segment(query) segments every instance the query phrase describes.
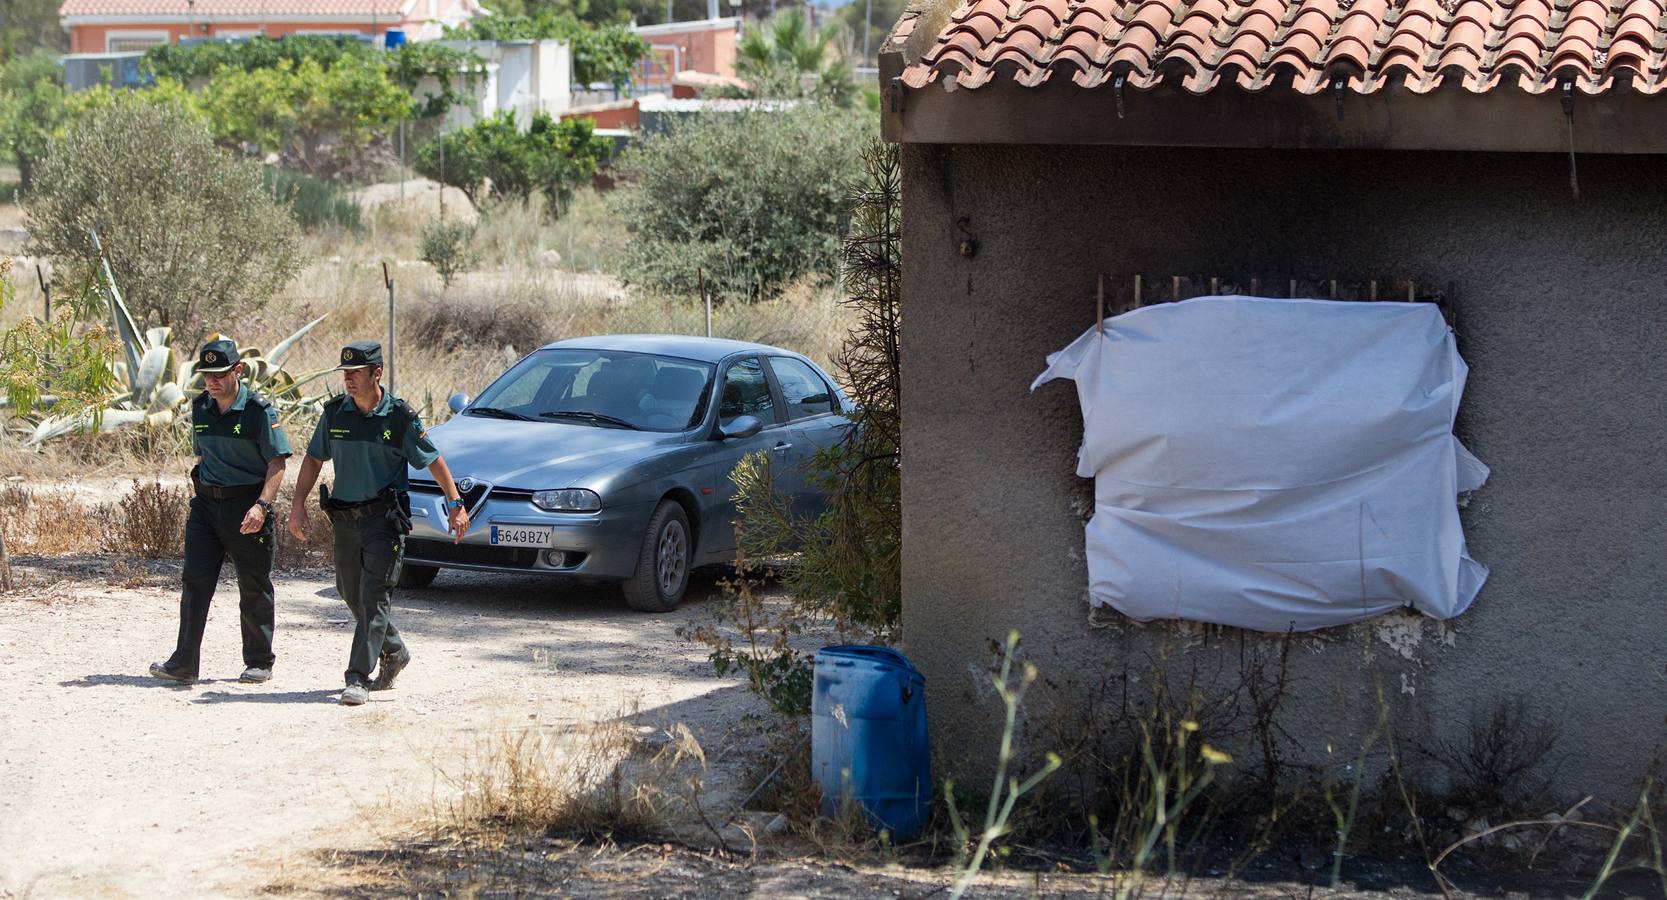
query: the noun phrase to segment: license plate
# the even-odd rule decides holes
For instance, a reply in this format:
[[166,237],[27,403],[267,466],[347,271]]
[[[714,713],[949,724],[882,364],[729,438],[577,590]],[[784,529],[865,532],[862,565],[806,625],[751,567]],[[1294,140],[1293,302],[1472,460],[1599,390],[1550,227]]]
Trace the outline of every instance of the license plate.
[[498,546],[531,547],[547,548],[552,546],[553,531],[547,527],[495,526],[490,527],[490,544]]

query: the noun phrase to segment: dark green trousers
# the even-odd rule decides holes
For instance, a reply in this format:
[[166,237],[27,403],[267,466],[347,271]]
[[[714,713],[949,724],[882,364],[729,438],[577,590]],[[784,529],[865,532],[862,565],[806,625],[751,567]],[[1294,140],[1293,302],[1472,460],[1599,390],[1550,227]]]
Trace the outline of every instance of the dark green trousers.
[[380,658],[401,658],[408,652],[398,630],[391,621],[390,590],[396,581],[403,548],[403,538],[381,514],[359,519],[333,519],[336,580],[338,591],[354,615],[356,623],[345,680],[347,684],[369,684],[371,671]]
[[165,665],[172,672],[196,675],[200,667],[200,648],[210,607],[225,557],[230,556],[237,572],[240,601],[243,659],[246,667],[272,668],[275,658],[272,648],[275,616],[274,591],[270,576],[275,554],[274,525],[269,516],[256,534],[240,534],[241,522],[257,497],[218,500],[195,495],[190,502],[185,532],[185,551],[179,632],[176,649]]

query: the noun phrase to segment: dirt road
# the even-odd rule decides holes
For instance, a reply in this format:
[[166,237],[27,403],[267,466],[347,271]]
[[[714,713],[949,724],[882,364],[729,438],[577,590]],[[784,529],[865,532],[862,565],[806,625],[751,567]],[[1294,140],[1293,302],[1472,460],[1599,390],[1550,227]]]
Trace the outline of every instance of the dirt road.
[[178,579],[163,568],[138,587],[109,586],[96,572],[62,582],[43,598],[0,600],[0,896],[246,896],[277,880],[306,885],[317,849],[365,847],[409,829],[415,811],[443,801],[455,790],[441,772],[453,772],[497,730],[599,720],[637,709],[639,722],[684,722],[699,734],[716,769],[740,764],[724,736],[738,717],[761,709],[743,688],[713,676],[703,649],[674,636],[676,627],[709,616],[716,601],[698,596],[676,614],[649,616],[630,612],[611,589],[563,587],[542,580],[446,573],[429,590],[396,592],[396,620],[416,655],[395,689],[356,709],[337,705],[352,624],[327,572],[279,578],[275,678],[264,686],[242,685],[235,584],[223,580],[208,624],[201,683],[186,688],[161,683],[145,674],[149,663],[167,657],[177,630]]

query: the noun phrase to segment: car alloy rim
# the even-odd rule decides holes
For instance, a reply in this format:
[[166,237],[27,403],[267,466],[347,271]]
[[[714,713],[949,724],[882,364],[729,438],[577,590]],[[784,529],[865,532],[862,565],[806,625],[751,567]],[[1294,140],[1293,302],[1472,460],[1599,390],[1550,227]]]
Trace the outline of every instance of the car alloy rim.
[[681,581],[686,561],[686,551],[684,531],[680,523],[674,520],[668,522],[662,532],[658,543],[657,566],[661,590],[668,597],[672,595]]

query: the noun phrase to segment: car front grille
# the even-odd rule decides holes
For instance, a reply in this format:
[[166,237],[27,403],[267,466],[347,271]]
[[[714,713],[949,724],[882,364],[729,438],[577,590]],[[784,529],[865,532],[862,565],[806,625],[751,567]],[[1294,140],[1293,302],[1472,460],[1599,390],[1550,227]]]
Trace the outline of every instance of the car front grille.
[[[477,484],[469,491],[462,494],[466,509],[473,515],[480,508],[480,504],[489,496],[493,499],[502,500],[514,500],[530,502],[534,493],[532,490],[492,486],[483,482]],[[441,495],[441,490],[435,482],[412,479],[410,483],[410,492],[419,494]]]
[[532,568],[540,550],[533,548],[499,547],[475,544],[456,544],[446,541],[435,541],[419,539],[407,539],[405,555],[411,559],[445,563],[491,566],[510,568]]

